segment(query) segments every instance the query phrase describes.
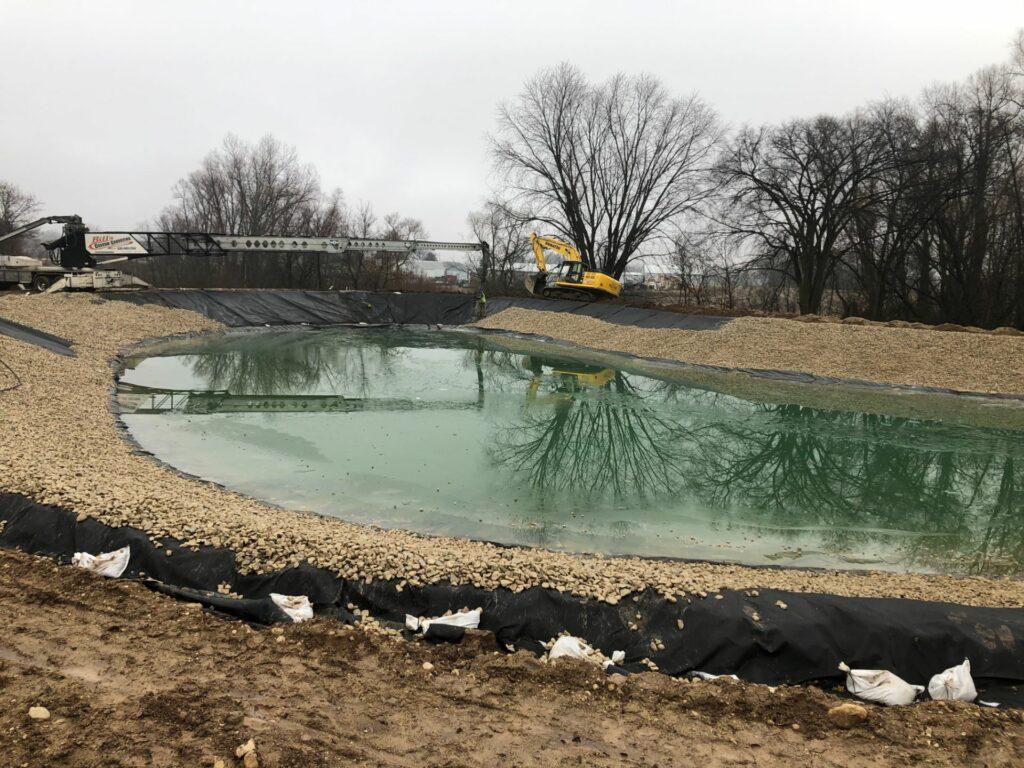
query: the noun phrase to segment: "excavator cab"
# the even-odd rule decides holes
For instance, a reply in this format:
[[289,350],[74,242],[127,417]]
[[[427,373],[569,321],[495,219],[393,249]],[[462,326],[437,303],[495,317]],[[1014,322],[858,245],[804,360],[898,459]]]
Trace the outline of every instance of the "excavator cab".
[[585,271],[582,262],[571,262],[567,261],[561,263],[555,271],[555,282],[582,283]]

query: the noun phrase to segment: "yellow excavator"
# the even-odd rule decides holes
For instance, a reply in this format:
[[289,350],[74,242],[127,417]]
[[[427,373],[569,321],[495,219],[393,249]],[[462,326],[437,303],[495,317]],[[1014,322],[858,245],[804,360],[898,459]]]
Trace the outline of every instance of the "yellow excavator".
[[[573,245],[551,236],[541,236],[531,233],[531,242],[539,272],[526,276],[525,285],[529,293],[550,298],[564,298],[580,300],[589,300],[618,297],[621,292],[621,283],[614,278],[600,272],[586,270],[579,252]],[[545,254],[546,249],[562,255],[562,261],[553,272],[548,272]]]

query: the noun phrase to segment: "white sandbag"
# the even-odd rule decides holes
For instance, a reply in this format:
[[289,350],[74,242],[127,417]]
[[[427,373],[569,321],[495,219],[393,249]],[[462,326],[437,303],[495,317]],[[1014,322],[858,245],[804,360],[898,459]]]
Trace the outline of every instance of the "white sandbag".
[[621,664],[625,659],[625,652],[621,650],[613,651],[611,658],[607,658],[600,652],[594,649],[581,638],[565,635],[556,639],[551,645],[546,656],[549,661],[564,657],[575,658],[601,665],[605,669],[613,665]]
[[552,660],[563,657],[567,657],[581,659],[589,661],[597,661],[594,657],[595,652],[586,642],[579,638],[572,636],[565,635],[557,639],[551,647],[548,653],[548,659]]
[[696,670],[690,673],[692,676],[704,681],[710,681],[721,678],[731,679],[738,682],[739,678],[734,674],[718,675]]
[[293,623],[299,623],[313,618],[313,608],[307,596],[303,595],[292,596],[275,593],[271,593],[270,597],[273,602],[292,619]]
[[94,555],[84,552],[75,552],[72,558],[72,564],[90,571],[98,575],[111,578],[118,578],[125,572],[130,559],[130,547],[126,546],[110,552]]
[[426,631],[431,624],[437,624],[462,627],[468,629],[478,629],[482,614],[482,608],[472,609],[453,614],[429,619],[420,618],[410,615],[406,615],[405,622],[407,628],[412,631]]
[[947,669],[931,678],[928,685],[928,692],[932,699],[971,702],[977,698],[977,691],[971,675],[969,659],[965,659],[962,664]]
[[859,698],[889,706],[903,706],[911,704],[925,688],[922,686],[909,684],[891,672],[884,670],[870,670],[852,669],[844,663],[839,663],[839,669],[846,673],[846,686],[848,691]]

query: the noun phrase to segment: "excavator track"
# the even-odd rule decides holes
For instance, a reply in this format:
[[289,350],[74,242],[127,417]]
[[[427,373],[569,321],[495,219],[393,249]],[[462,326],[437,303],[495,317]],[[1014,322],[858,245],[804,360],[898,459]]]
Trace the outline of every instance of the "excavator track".
[[581,289],[571,289],[560,287],[547,287],[539,294],[545,298],[574,300],[577,301],[596,301],[594,300],[608,301],[612,298],[600,292],[594,292]]

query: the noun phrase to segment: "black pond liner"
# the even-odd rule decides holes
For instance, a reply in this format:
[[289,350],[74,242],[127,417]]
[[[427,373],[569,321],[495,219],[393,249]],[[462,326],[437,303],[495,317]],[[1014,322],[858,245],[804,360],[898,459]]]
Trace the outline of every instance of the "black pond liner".
[[103,293],[105,299],[126,301],[140,305],[153,304],[166,307],[191,310],[231,327],[291,325],[387,325],[396,324],[419,325],[460,325],[473,321],[476,303],[474,297],[462,294],[375,292],[359,291],[327,292],[300,290],[197,290],[152,290],[132,292]]
[[0,335],[4,335],[14,339],[39,346],[64,356],[75,356],[71,342],[58,336],[8,320],[0,318]]
[[[199,602],[223,613],[263,625],[288,619],[268,597],[271,592],[308,595],[316,613],[351,621],[350,603],[385,621],[402,622],[405,615],[432,616],[464,608],[482,608],[481,628],[494,633],[499,644],[540,653],[542,643],[566,631],[582,638],[608,655],[623,649],[626,671],[644,671],[643,658],[652,659],[665,674],[677,676],[696,670],[717,674],[734,674],[749,682],[772,684],[821,683],[842,680],[836,665],[842,660],[854,667],[888,669],[912,683],[926,684],[932,675],[969,657],[982,699],[1024,707],[1024,609],[976,607],[905,599],[858,598],[767,589],[752,591],[725,590],[703,598],[682,598],[673,604],[651,589],[628,596],[616,605],[537,587],[519,593],[440,583],[398,590],[396,581],[348,580],[307,564],[268,574],[240,574],[230,549],[207,547],[188,550],[172,539],[153,544],[144,532],[131,527],[110,527],[90,518],[79,521],[72,511],[37,503],[20,494],[0,493],[0,544],[68,562],[75,551],[98,553],[130,545],[132,553],[125,577],[148,578],[147,584],[167,594]],[[229,583],[242,600],[216,593],[220,583]],[[656,640],[666,645],[663,651],[650,650]]]
[[[349,291],[335,292],[300,290],[219,290],[195,289],[105,293],[106,298],[141,304],[152,304],[195,311],[231,327],[258,325],[406,324],[425,325],[459,325],[474,321],[477,304],[475,297],[463,294]],[[487,314],[492,315],[511,307],[581,314],[617,324],[651,328],[670,328],[696,330],[715,330],[731,320],[727,317],[687,315],[668,311],[639,308],[610,303],[521,298],[497,298],[487,302]]]
[[[0,544],[69,561],[74,551],[103,552],[130,545],[132,554],[126,576],[146,578],[146,584],[161,592],[196,601],[228,615],[263,624],[288,619],[268,597],[271,592],[308,595],[317,613],[352,621],[346,606],[352,604],[385,621],[402,622],[406,613],[433,617],[449,610],[482,607],[481,628],[493,632],[499,643],[540,653],[543,643],[565,631],[580,637],[608,655],[617,650],[625,651],[627,671],[643,671],[642,659],[652,659],[663,673],[677,676],[698,670],[766,684],[835,683],[843,679],[836,667],[841,660],[856,668],[887,668],[912,683],[926,684],[932,675],[969,657],[981,698],[1024,708],[1024,609],[972,607],[948,603],[902,599],[860,598],[760,589],[756,592],[727,590],[703,598],[685,597],[672,604],[652,589],[629,596],[616,605],[537,587],[519,593],[440,583],[398,590],[396,581],[347,580],[308,564],[269,574],[240,574],[232,551],[220,548],[187,549],[170,539],[155,545],[142,531],[130,527],[114,528],[88,518],[78,523],[75,512],[37,503],[22,495],[0,492]],[[193,310],[231,327],[297,325],[462,325],[473,321],[477,306],[473,297],[454,294],[410,294],[358,292],[162,290],[103,294],[110,299]],[[700,329],[720,327],[728,318],[698,317],[598,303],[553,302],[530,299],[495,299],[488,302],[488,315],[510,306],[580,313],[627,325]],[[755,376],[812,384],[846,384],[891,390],[970,394],[928,387],[908,387],[818,377],[794,372],[749,370]],[[242,599],[217,594],[217,585],[227,582]],[[714,366],[689,366],[698,369],[725,371]],[[650,650],[658,640],[666,649]]]

